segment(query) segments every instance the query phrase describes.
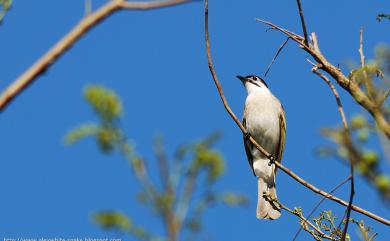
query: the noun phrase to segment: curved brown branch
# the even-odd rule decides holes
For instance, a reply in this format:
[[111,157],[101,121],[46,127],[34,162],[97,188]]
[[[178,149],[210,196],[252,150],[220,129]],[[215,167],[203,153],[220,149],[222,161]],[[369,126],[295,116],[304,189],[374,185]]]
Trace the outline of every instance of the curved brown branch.
[[[205,31],[206,45],[208,61],[208,65],[215,84],[217,88],[219,94],[225,108],[228,113],[238,126],[241,130],[242,132],[246,134],[247,132],[245,128],[240,121],[236,116],[229,106],[225,97],[224,94],[222,87],[219,81],[213,66],[213,63],[210,51],[210,43],[209,39],[208,22],[208,1],[206,0],[205,3],[205,27],[206,33]],[[262,152],[268,159],[272,160],[274,159],[272,155],[267,152],[263,147],[256,143],[256,141],[252,138],[254,137],[249,136],[249,140],[254,144],[256,148]]]
[[[208,65],[215,84],[221,99],[226,110],[231,117],[244,134],[248,132],[246,130],[233,112],[228,104],[226,99],[223,93],[222,87],[214,69],[213,64],[210,47],[209,32],[208,13],[209,15],[208,6],[208,0],[205,0],[205,35],[206,49],[208,61]],[[347,207],[349,203],[320,189],[311,184],[307,182],[289,169],[284,166],[280,163],[274,160],[274,158],[252,138],[250,138],[251,143],[260,151],[272,161],[274,161],[275,165],[283,171],[288,175],[310,190],[342,205]],[[390,220],[388,220],[372,213],[357,206],[351,204],[351,209],[362,214],[382,223],[386,225],[390,226]],[[303,38],[287,30],[283,30],[293,39],[296,41],[299,40],[303,41]]]
[[124,0],[111,0],[94,12],[87,15],[66,35],[50,49],[27,70],[8,86],[0,95],[0,112],[4,110],[7,105],[19,94],[39,76],[47,70],[50,65],[51,65],[85,34],[92,28],[111,15],[121,9],[134,10],[146,10],[165,7],[172,6],[188,2],[191,2],[188,0],[171,0],[147,2],[128,2]]
[[276,25],[271,22],[260,19],[256,20],[267,25],[273,29],[277,30],[292,38],[299,46],[309,54],[317,61],[319,68],[327,73],[344,89],[353,97],[355,101],[369,112],[374,119],[378,126],[381,131],[390,139],[390,123],[386,119],[384,115],[381,110],[381,105],[374,100],[367,96],[364,92],[360,87],[357,82],[351,81],[348,77],[343,74],[339,68],[331,64],[321,52],[319,48],[317,38],[315,34],[316,33],[312,33],[312,44],[305,45],[304,41],[305,39],[301,36],[290,31],[280,27]]

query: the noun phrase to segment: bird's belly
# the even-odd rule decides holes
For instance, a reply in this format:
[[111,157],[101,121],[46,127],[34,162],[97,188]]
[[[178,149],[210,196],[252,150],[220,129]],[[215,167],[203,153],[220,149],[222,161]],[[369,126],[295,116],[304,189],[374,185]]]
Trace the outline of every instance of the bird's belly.
[[[279,142],[279,115],[275,112],[262,112],[258,112],[250,113],[246,116],[246,122],[247,129],[251,136],[264,148],[270,153],[273,154]],[[254,157],[261,155],[255,147],[254,150]]]

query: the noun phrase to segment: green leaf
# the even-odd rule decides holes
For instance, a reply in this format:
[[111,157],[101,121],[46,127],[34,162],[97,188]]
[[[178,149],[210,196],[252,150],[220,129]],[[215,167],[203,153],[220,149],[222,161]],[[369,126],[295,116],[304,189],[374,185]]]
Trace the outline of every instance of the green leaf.
[[99,131],[100,127],[98,125],[92,124],[84,124],[84,125],[77,127],[72,130],[65,135],[64,141],[66,145],[70,145],[73,144],[83,138],[96,135]]
[[11,8],[12,2],[12,0],[0,0],[0,7],[1,5],[0,14],[0,23],[1,23],[7,11]]
[[156,195],[155,200],[155,205],[154,205],[158,213],[164,213],[171,208],[175,200],[175,197],[172,195],[165,193],[164,194]]
[[237,194],[232,192],[228,192],[223,195],[223,202],[227,205],[232,207],[233,206],[245,206],[249,204],[249,201],[247,197],[243,195]]
[[123,109],[120,99],[115,92],[103,86],[99,85],[91,85],[87,86],[84,92],[84,96],[93,108],[96,113],[105,121],[111,121],[118,118],[122,115]]
[[387,176],[383,174],[380,175],[375,178],[375,183],[378,189],[380,189],[382,191],[388,191],[388,190],[390,187],[390,178]]
[[350,124],[353,129],[359,129],[367,126],[367,120],[365,116],[358,114],[360,115],[356,115],[351,118]]
[[214,181],[220,177],[224,172],[225,166],[224,161],[222,155],[218,152],[211,150],[205,148],[201,146],[199,146],[195,154],[197,162],[200,167],[207,169],[208,175],[208,180],[210,181]]
[[132,221],[127,217],[123,214],[119,212],[115,212],[110,211],[106,212],[100,212],[93,215],[93,220],[104,229],[117,229],[123,231],[128,231],[132,226]]
[[379,160],[379,156],[377,152],[375,151],[364,151],[364,153],[362,155],[362,159],[365,163],[366,164],[369,166],[375,165],[378,161]]
[[369,138],[370,132],[368,128],[362,128],[358,130],[357,133],[357,139],[361,142],[366,142]]

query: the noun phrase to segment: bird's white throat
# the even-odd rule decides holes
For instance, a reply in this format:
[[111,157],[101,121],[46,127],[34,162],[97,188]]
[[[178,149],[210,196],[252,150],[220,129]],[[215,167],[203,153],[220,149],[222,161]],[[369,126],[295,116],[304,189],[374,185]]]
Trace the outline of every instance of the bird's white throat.
[[245,85],[245,87],[247,91],[248,95],[253,94],[270,94],[270,90],[264,85],[261,83],[260,82],[260,86],[258,86],[252,83],[248,82]]

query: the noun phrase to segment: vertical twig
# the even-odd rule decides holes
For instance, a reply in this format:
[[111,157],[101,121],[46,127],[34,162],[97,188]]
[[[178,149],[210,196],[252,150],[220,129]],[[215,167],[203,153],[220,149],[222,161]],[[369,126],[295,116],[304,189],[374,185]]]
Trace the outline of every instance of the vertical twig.
[[160,179],[163,186],[163,189],[165,189],[165,191],[172,192],[171,188],[169,170],[169,163],[167,159],[167,156],[164,149],[164,146],[162,138],[158,138],[160,139],[156,139],[154,147],[154,149],[157,161]]
[[363,28],[361,28],[360,31],[360,43],[358,51],[360,56],[361,67],[364,67],[365,65],[365,57],[363,51]]
[[310,46],[308,44],[308,37],[307,30],[306,26],[303,12],[301,4],[301,1],[299,0],[295,1],[297,2],[300,18],[303,32],[304,36],[304,42],[306,46]]
[[349,201],[346,212],[346,219],[341,241],[345,241],[346,236],[348,229],[349,221],[353,202],[353,198],[355,193],[354,182],[354,160],[356,160],[356,157],[350,135],[350,132],[348,124],[342,104],[340,97],[337,90],[331,81],[324,75],[318,71],[318,67],[314,66],[311,70],[326,82],[335,97],[338,106],[338,110],[340,114],[344,128],[344,140],[345,144],[348,148],[349,152],[350,176],[350,194]]
[[363,33],[364,29],[362,28],[360,28],[359,35],[360,35],[359,40],[359,46],[358,53],[359,51],[360,61],[361,67],[363,71],[363,82],[365,87],[367,91],[368,96],[372,99],[377,106],[381,106],[381,105],[377,103],[379,102],[377,96],[377,91],[376,91],[371,78],[365,69],[364,70],[365,64],[365,58],[363,48]]

